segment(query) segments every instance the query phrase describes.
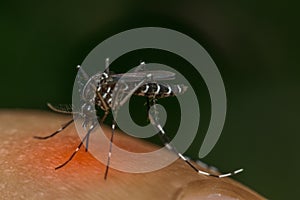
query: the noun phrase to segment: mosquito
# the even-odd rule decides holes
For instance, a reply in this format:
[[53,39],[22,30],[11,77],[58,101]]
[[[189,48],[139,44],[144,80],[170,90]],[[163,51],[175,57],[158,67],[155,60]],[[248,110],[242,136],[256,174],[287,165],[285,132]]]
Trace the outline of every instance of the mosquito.
[[[187,86],[180,84],[171,84],[161,83],[162,81],[175,80],[175,73],[169,71],[157,70],[154,71],[144,70],[145,64],[143,61],[133,72],[122,74],[112,74],[109,69],[109,60],[108,57],[105,61],[105,70],[101,73],[97,73],[90,77],[78,64],[79,76],[83,81],[78,83],[82,85],[82,89],[79,90],[81,99],[83,102],[79,116],[84,118],[82,126],[88,130],[77,147],[66,161],[55,168],[56,170],[63,167],[72,160],[85,142],[85,150],[88,151],[88,144],[90,135],[96,126],[104,122],[110,112],[114,112],[114,118],[111,124],[111,133],[104,179],[107,179],[112,153],[112,147],[114,136],[114,132],[116,128],[116,119],[118,109],[124,105],[130,98],[133,95],[146,97],[148,116],[149,121],[158,131],[158,135],[161,141],[166,148],[175,154],[186,163],[195,171],[199,174],[220,178],[231,176],[240,172],[244,169],[239,169],[232,172],[218,175],[206,172],[199,169],[177,150],[170,140],[162,126],[159,122],[158,113],[156,102],[162,98],[172,97],[183,94],[187,90]],[[58,130],[47,136],[34,136],[34,138],[44,140],[52,137],[63,131],[67,127],[74,122],[74,118],[63,125]],[[74,114],[70,106],[69,107],[61,106],[54,106],[48,103],[48,107],[55,112],[70,114]],[[96,116],[91,106],[95,108],[97,118],[96,120],[91,116]],[[100,117],[100,110],[104,111],[104,115]],[[85,85],[81,82],[86,82]]]

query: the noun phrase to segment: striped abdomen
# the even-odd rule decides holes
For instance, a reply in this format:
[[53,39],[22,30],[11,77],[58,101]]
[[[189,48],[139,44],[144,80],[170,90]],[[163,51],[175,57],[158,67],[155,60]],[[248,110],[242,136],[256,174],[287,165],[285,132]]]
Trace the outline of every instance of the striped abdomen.
[[[187,90],[187,86],[186,86],[182,84],[172,84],[152,83],[145,83],[137,89],[136,90],[133,94],[139,96],[143,96],[151,98],[156,98],[156,99],[174,96],[182,94]],[[112,106],[112,101],[114,93],[114,89],[116,85],[115,83],[110,83],[106,84],[102,84],[100,88],[98,88],[98,91],[107,105],[107,106],[111,108]],[[123,92],[122,96],[124,97],[129,93],[130,93],[137,83],[123,83],[118,86],[124,88],[119,92]],[[95,101],[96,105],[100,107],[103,110],[105,110],[99,98],[97,97],[96,96]]]
[[134,93],[136,95],[140,96],[144,96],[152,98],[163,98],[171,96],[179,95],[184,93],[187,89],[187,87],[182,84],[178,84],[172,85],[168,84],[152,83],[146,83],[137,89]]

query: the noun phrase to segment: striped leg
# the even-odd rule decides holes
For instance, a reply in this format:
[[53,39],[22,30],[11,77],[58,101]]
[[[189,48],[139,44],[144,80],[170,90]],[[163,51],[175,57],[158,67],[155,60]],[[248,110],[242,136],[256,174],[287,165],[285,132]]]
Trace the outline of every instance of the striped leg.
[[111,126],[112,131],[110,141],[109,147],[109,151],[107,161],[105,173],[104,178],[106,181],[107,177],[110,164],[110,161],[112,153],[112,147],[114,136],[114,131],[116,126],[116,122],[114,119],[112,122],[112,128]]
[[62,126],[61,128],[57,130],[53,133],[47,136],[34,136],[35,139],[47,139],[52,137],[61,132],[71,124],[74,122],[74,119],[71,120],[66,123],[67,124],[62,125]]
[[178,155],[179,159],[180,158],[184,161],[195,171],[200,174],[206,175],[207,176],[211,176],[219,178],[222,178],[234,175],[243,171],[243,169],[239,169],[232,172],[218,175],[208,173],[199,169],[194,165],[186,158],[179,152],[176,149],[172,144],[170,141],[169,137],[166,135],[164,130],[160,124],[158,122],[158,117],[156,116],[158,113],[156,109],[155,108],[155,99],[150,99],[150,104],[153,106],[154,110],[154,117],[149,111],[149,119],[152,125],[158,129],[160,138],[166,148]]
[[86,135],[86,139],[85,152],[88,152],[89,142],[90,133]]
[[124,98],[124,90],[122,87],[123,86],[127,87],[126,83],[123,83],[124,85],[121,84],[121,87],[115,86],[115,93],[116,97],[114,99],[112,103],[112,110],[115,110],[115,116],[114,114],[115,119],[112,121],[112,125],[111,128],[112,132],[110,140],[108,156],[107,161],[106,169],[104,177],[105,181],[107,178],[108,172],[109,170],[110,162],[112,154],[112,146],[114,137],[114,133],[116,125],[117,110],[123,105],[127,102],[134,92],[135,91],[143,84],[145,80],[143,80],[133,88]]
[[56,167],[55,170],[57,170],[57,169],[61,168],[71,161],[72,159],[77,153],[80,149],[85,140],[89,137],[90,133],[94,130],[95,126],[95,122],[94,124],[90,126],[90,128],[84,137],[75,150],[71,155],[67,161],[66,161],[62,164]]

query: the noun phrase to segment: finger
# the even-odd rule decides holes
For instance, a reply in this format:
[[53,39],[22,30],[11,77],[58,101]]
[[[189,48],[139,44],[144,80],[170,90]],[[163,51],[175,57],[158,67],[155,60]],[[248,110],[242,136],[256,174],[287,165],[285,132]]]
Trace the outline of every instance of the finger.
[[[70,120],[69,116],[37,111],[28,111],[2,110],[0,113],[0,163],[0,196],[6,199],[134,199],[238,199],[264,199],[260,195],[237,182],[228,178],[220,179],[197,174],[192,170],[183,161],[178,160],[169,166],[157,171],[146,173],[124,173],[110,168],[107,181],[103,179],[105,169],[105,165],[100,162],[92,156],[89,152],[85,152],[83,147],[69,164],[58,170],[54,170],[55,167],[63,162],[68,158],[80,141],[75,129],[74,125],[70,125],[60,134],[46,140],[39,140],[33,139],[33,135],[46,135],[54,131],[62,124]],[[153,145],[125,135],[117,131],[115,135],[114,143],[121,148],[138,152],[148,152],[159,148]],[[110,128],[104,128],[105,133],[110,134]],[[129,166],[134,162],[128,158],[127,161]]]

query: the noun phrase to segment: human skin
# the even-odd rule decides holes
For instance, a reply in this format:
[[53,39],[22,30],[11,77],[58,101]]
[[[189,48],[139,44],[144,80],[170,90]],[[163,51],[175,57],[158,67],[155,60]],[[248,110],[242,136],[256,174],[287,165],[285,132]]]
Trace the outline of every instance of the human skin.
[[[166,167],[156,171],[145,173],[127,173],[110,169],[107,180],[104,180],[105,165],[96,159],[82,148],[74,158],[63,168],[56,170],[54,168],[65,161],[81,141],[73,124],[55,137],[44,140],[37,140],[32,136],[47,136],[72,118],[70,116],[41,111],[19,110],[0,110],[0,199],[132,199],[192,199],[217,200],[224,199],[229,200],[236,199],[259,200],[265,198],[243,185],[229,178],[216,178],[198,174],[180,159]],[[131,149],[137,152],[153,151],[159,147],[124,134],[117,130],[115,134],[114,143],[122,148]],[[105,132],[110,133],[109,127],[103,127]]]

